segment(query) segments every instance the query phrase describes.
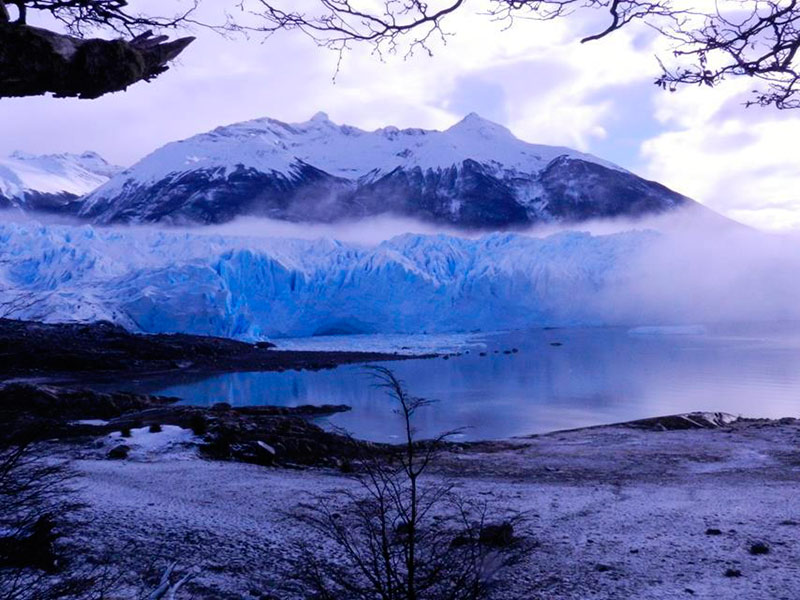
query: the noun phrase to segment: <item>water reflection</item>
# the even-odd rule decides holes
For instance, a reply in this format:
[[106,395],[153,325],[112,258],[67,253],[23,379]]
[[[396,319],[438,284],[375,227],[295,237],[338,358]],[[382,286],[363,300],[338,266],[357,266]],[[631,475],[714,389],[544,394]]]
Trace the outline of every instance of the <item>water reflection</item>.
[[[624,329],[609,328],[538,330],[485,336],[485,357],[474,348],[460,357],[386,363],[406,382],[411,393],[440,401],[419,414],[417,425],[420,435],[428,436],[457,427],[466,427],[464,439],[491,439],[696,410],[723,411],[741,415],[770,417],[797,416],[800,411],[800,328],[783,324],[709,328],[705,335],[633,335]],[[360,365],[319,372],[241,373],[220,375],[197,381],[172,380],[131,386],[137,391],[179,396],[187,403],[207,405],[222,401],[237,405],[349,404],[353,411],[332,416],[330,422],[366,439],[391,440],[397,433],[399,423],[382,391],[374,388],[370,377]],[[516,347],[519,353],[502,352]]]

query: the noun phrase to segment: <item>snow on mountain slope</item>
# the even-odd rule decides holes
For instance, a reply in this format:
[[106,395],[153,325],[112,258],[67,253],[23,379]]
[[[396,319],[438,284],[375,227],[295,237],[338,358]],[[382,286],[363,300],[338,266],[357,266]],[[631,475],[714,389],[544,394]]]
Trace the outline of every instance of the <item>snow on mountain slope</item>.
[[499,229],[553,221],[579,221],[589,218],[651,214],[692,203],[689,199],[593,156],[565,148],[531,144],[515,138],[508,129],[472,114],[444,132],[388,127],[370,132],[332,122],[321,112],[305,123],[289,124],[267,118],[226,126],[162,147],[88,196],[80,215],[104,223],[122,222],[221,223],[241,215],[256,215],[293,221],[328,222],[385,214],[412,217],[431,222],[480,229]]
[[79,155],[75,154],[33,155],[20,152],[16,152],[6,158],[0,158],[0,208],[17,208],[25,210],[53,212],[76,212],[76,200],[92,191],[120,172],[122,168],[109,164],[95,152],[86,152]]
[[[170,143],[145,158],[131,169],[138,183],[156,183],[170,174],[204,168],[223,169],[227,175],[242,166],[266,173],[273,171],[287,173],[299,162],[309,164],[335,177],[356,178],[388,173],[397,168],[410,169],[418,167],[424,170],[449,167],[467,158],[483,163],[498,163],[509,169],[528,170],[532,165],[542,167],[556,157],[565,155],[610,165],[593,157],[564,148],[529,144],[515,138],[508,129],[472,114],[446,131],[442,131],[388,127],[369,132],[345,125],[340,126],[330,121],[325,113],[318,113],[306,123],[289,124],[266,118],[225,126],[181,141]],[[124,178],[119,178],[112,185],[106,186],[105,191],[119,190]]]
[[311,241],[270,238],[242,238],[159,231],[119,231],[77,227],[0,224],[0,307],[21,306],[4,316],[55,321],[111,320],[137,332],[184,332],[251,339],[351,333],[406,333],[492,330],[548,324],[604,322],[594,299],[605,288],[616,285],[628,264],[658,233],[632,232],[597,237],[583,233],[563,233],[540,239],[514,234],[493,234],[472,240],[442,235],[406,234],[368,248],[326,240]]

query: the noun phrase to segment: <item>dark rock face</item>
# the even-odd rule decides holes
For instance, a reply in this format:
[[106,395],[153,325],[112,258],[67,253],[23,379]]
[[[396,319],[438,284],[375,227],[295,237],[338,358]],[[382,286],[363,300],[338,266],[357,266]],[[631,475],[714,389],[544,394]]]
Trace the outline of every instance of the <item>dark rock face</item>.
[[338,212],[355,210],[347,203],[347,195],[354,184],[327,174],[311,166],[299,164],[296,172],[289,176],[279,173],[263,173],[250,169],[240,168],[225,177],[224,170],[200,170],[177,174],[150,186],[143,186],[131,180],[125,186],[121,196],[110,203],[98,203],[81,216],[105,223],[122,223],[134,221],[151,222],[217,224],[227,222],[240,215],[254,215],[294,221],[328,222],[335,220]]
[[26,191],[22,197],[12,200],[0,194],[0,209],[7,209],[19,206],[27,212],[32,212],[61,215],[76,215],[81,207],[80,196],[64,192],[56,194],[38,192],[36,191]]
[[530,222],[527,210],[519,203],[514,186],[496,177],[487,169],[475,161],[467,160],[458,168],[453,167],[438,171],[415,169],[408,171],[398,169],[389,174],[374,181],[361,185],[355,193],[355,204],[366,208],[365,212],[369,215],[387,213],[420,219],[424,221],[453,225],[476,229],[524,225]]
[[513,229],[546,222],[579,222],[589,219],[624,216],[637,217],[665,212],[695,202],[657,183],[592,162],[564,156],[552,160],[542,172],[533,174],[512,173],[471,160],[443,169],[399,168],[387,174],[366,176],[352,180],[333,176],[310,165],[297,162],[290,174],[240,168],[226,175],[223,169],[192,171],[174,174],[149,186],[130,179],[117,196],[96,201],[82,216],[104,223],[144,222],[191,223],[222,223],[243,215],[262,216],[286,221],[327,223],[387,214],[469,229]]
[[543,198],[547,203],[547,213],[564,221],[578,221],[600,217],[637,217],[664,212],[694,202],[656,182],[648,181],[626,172],[613,170],[594,163],[562,157],[551,162],[542,174],[541,184],[544,191]]

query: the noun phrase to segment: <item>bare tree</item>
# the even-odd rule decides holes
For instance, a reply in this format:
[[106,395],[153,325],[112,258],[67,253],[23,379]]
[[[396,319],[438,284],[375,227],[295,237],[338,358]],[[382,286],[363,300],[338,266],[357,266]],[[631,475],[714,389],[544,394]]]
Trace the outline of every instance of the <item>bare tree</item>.
[[67,526],[78,506],[73,500],[72,487],[73,475],[65,465],[39,457],[27,443],[14,443],[0,448],[0,600],[37,600],[85,598],[94,585],[94,579],[79,569],[72,571],[65,569],[56,548],[56,543],[61,531]]
[[[662,73],[654,82],[662,88],[674,90],[683,85],[699,84],[713,86],[730,77],[748,77],[759,81],[761,86],[750,103],[783,109],[800,107],[799,81],[800,77],[800,0],[697,0],[682,2],[671,0],[485,0],[483,13],[489,18],[502,21],[511,26],[517,17],[550,20],[569,17],[584,11],[600,11],[608,14],[607,24],[598,31],[583,38],[582,42],[595,41],[636,23],[649,27],[673,42],[672,60],[661,59]],[[315,11],[300,11],[290,2],[282,3],[276,0],[251,0],[254,14],[264,19],[255,29],[269,33],[285,29],[300,30],[322,45],[341,53],[356,43],[372,44],[378,53],[395,52],[402,48],[410,52],[420,49],[430,53],[432,38],[445,39],[449,34],[443,25],[451,15],[465,7],[465,0],[409,1],[386,0],[373,4],[351,0],[317,0]]]
[[302,508],[297,517],[318,534],[322,543],[306,549],[300,579],[322,599],[439,600],[475,600],[485,597],[490,577],[518,556],[523,546],[513,535],[514,523],[520,518],[516,514],[498,524],[488,522],[493,512],[487,504],[465,499],[454,485],[424,477],[449,433],[424,442],[416,440],[413,422],[417,411],[431,403],[427,400],[410,396],[401,381],[388,369],[375,366],[374,374],[396,405],[404,434],[404,443],[395,449],[368,448],[358,443],[359,457],[352,476],[355,484],[352,488],[337,491]]
[[[175,14],[143,14],[133,11],[126,0],[0,0],[0,97],[50,94],[91,98],[122,89],[138,81],[148,81],[167,70],[169,64],[194,38],[186,37],[172,41],[150,32],[199,26],[226,32],[259,32],[270,34],[280,30],[301,30],[321,45],[342,52],[357,43],[372,44],[378,53],[422,50],[430,53],[432,39],[450,36],[443,25],[451,15],[466,8],[465,0],[400,1],[396,0],[313,0],[311,10],[298,9],[295,0],[229,0],[231,7],[239,10],[239,19],[229,16],[226,22],[215,26],[194,18],[200,0],[192,0],[186,9]],[[729,77],[748,77],[761,83],[750,103],[783,109],[800,107],[798,89],[800,77],[800,0],[521,0],[483,0],[482,11],[488,18],[511,26],[518,17],[546,20],[566,18],[588,10],[607,14],[607,23],[596,32],[583,38],[582,43],[598,40],[637,23],[658,32],[673,42],[672,58],[661,57],[662,73],[654,82],[666,90],[694,84],[714,86]],[[27,25],[28,13],[46,13],[62,24],[71,36]],[[96,29],[129,36],[128,40],[85,39],[85,33]]]

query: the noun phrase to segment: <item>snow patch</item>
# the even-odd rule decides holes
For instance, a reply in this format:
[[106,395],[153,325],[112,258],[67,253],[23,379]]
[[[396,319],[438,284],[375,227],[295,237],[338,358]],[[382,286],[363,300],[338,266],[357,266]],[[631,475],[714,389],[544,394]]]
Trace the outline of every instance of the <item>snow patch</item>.
[[700,325],[670,325],[668,326],[641,326],[630,329],[628,333],[632,335],[706,335],[708,332],[707,327]]
[[97,426],[103,426],[108,425],[109,421],[98,419],[86,419],[74,421],[70,424],[78,425]]
[[170,425],[163,425],[160,432],[151,432],[149,427],[131,429],[129,437],[123,437],[121,432],[113,432],[106,437],[106,445],[109,449],[125,444],[131,448],[127,458],[135,460],[150,460],[158,458],[192,458],[196,455],[192,447],[200,441],[190,429],[184,429],[178,426]]

